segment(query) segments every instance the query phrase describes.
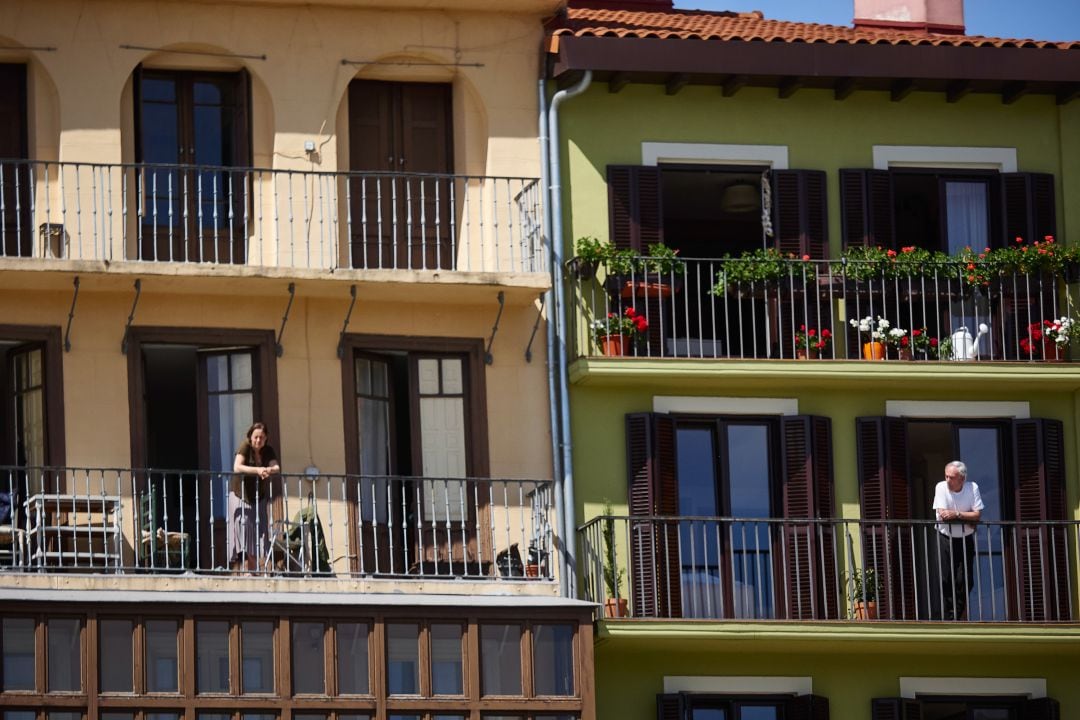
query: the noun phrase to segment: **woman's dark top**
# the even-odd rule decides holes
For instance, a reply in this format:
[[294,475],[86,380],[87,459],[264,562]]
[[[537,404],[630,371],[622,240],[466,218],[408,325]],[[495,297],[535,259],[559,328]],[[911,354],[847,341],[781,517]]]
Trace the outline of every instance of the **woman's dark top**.
[[[256,502],[256,494],[259,500],[265,500],[269,498],[271,493],[271,479],[267,478],[260,483],[256,475],[244,475],[234,474],[230,482],[230,492],[250,504]],[[242,455],[244,459],[243,464],[252,467],[269,467],[279,460],[272,445],[266,444],[261,450],[260,457],[256,459],[255,449],[246,439],[237,450],[235,455]]]

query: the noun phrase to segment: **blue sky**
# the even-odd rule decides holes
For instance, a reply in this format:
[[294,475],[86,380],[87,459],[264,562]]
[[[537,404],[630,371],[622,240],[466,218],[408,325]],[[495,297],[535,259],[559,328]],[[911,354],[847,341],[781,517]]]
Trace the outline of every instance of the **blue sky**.
[[[1080,0],[968,0],[965,4],[965,20],[968,33],[989,36],[1065,41],[1080,40]],[[767,18],[844,25],[850,25],[853,15],[854,0],[675,0],[676,8],[712,10],[761,10]]]

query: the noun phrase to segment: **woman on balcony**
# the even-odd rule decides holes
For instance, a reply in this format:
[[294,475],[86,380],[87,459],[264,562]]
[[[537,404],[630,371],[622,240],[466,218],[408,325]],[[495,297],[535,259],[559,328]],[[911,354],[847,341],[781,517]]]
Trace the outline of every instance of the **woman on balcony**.
[[267,508],[271,493],[270,476],[280,473],[280,466],[275,450],[268,442],[268,434],[264,423],[256,422],[246,431],[246,439],[242,442],[235,455],[233,470],[235,474],[231,480],[228,502],[228,553],[230,570],[258,571],[259,560],[267,550],[269,533]]

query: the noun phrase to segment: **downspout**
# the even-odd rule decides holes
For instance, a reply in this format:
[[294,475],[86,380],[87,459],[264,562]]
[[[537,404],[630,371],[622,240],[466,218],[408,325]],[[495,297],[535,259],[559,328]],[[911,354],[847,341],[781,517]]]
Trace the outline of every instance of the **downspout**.
[[[544,307],[547,315],[546,332],[547,337],[546,354],[549,397],[549,413],[554,485],[553,489],[556,516],[560,521],[565,515],[564,500],[559,480],[562,476],[562,455],[560,447],[560,431],[555,349],[556,331],[554,322],[556,303],[552,286],[545,293]],[[551,249],[551,203],[547,195],[549,183],[549,149],[546,82],[541,68],[541,77],[538,83],[539,103],[539,137],[541,161],[542,215],[542,232],[549,245],[549,271],[553,279],[560,274],[560,269],[554,258],[555,254]],[[560,595],[568,597],[569,583],[565,550],[567,540],[560,529],[556,534],[561,547],[556,546],[551,549],[558,556]]]
[[563,102],[584,92],[591,85],[592,71],[587,69],[580,81],[571,87],[558,92],[552,97],[548,114],[550,185],[549,195],[551,210],[551,246],[555,271],[553,275],[553,294],[557,302],[556,323],[556,334],[558,357],[559,412],[560,422],[563,482],[562,486],[564,512],[563,527],[568,597],[576,597],[576,524],[573,474],[571,454],[570,417],[568,403],[568,367],[566,337],[567,315],[564,299],[563,266],[563,227],[561,201],[561,178],[558,109]]

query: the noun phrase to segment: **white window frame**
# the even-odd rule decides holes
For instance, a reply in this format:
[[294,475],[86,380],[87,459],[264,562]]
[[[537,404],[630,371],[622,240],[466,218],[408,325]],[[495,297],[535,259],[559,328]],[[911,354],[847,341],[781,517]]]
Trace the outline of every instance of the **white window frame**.
[[667,163],[689,163],[735,165],[758,165],[766,168],[779,169],[788,169],[788,145],[767,145],[651,142],[641,142],[642,166],[656,166]]
[[786,694],[805,695],[812,694],[812,677],[788,676],[665,676],[663,682],[664,694],[672,694],[682,692],[738,695],[761,694]]
[[1017,148],[1003,147],[909,146],[875,145],[872,149],[873,157],[873,168],[881,170],[900,167],[916,167],[954,169],[989,169],[1004,173],[1017,171]]
[[659,413],[682,413],[720,415],[780,415],[789,416],[798,414],[798,400],[794,398],[759,398],[680,396],[653,396],[653,411]]
[[915,699],[920,696],[942,695],[959,696],[1020,696],[1030,699],[1046,698],[1046,678],[1001,678],[971,677],[900,677],[900,695],[905,698]]
[[1030,404],[1026,402],[941,401],[886,400],[886,416],[893,417],[966,419],[975,418],[1008,418],[1025,419],[1030,418]]

